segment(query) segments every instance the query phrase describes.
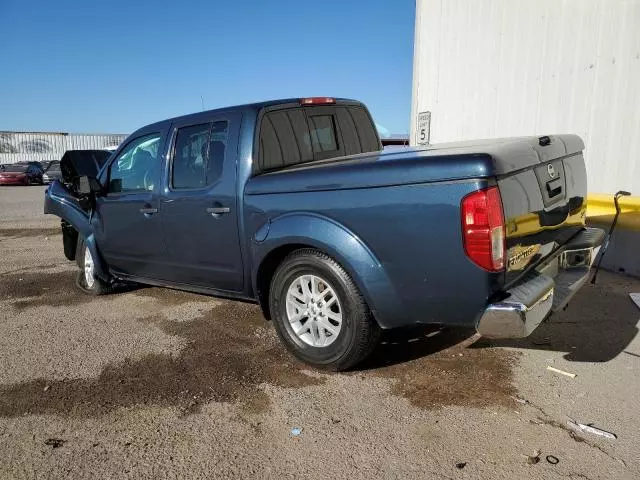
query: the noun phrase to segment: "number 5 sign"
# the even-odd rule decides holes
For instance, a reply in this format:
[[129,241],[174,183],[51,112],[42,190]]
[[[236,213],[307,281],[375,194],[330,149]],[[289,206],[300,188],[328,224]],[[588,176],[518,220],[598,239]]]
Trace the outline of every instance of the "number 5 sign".
[[419,145],[428,145],[430,140],[430,128],[431,112],[427,111],[418,113],[417,119],[416,138],[416,143]]

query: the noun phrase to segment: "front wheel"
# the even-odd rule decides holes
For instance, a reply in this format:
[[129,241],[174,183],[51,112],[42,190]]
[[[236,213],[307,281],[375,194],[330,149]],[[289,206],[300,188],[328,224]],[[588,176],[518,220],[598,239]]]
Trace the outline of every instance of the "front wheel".
[[80,269],[77,274],[76,281],[76,285],[85,293],[93,295],[102,295],[111,293],[112,287],[97,276],[95,272],[95,261],[90,249],[86,245],[84,241],[80,240],[78,246],[76,257],[77,262]]
[[287,348],[302,361],[316,367],[337,371],[349,369],[366,358],[380,341],[380,330],[359,290],[351,278],[337,262],[323,253],[313,249],[303,249],[294,252],[285,259],[274,275],[270,290],[270,311],[277,333]]

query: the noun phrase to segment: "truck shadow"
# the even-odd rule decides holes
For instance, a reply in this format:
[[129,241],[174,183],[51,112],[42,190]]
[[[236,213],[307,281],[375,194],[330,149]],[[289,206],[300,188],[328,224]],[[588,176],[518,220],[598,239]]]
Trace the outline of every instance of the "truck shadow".
[[615,358],[626,349],[638,333],[637,323],[640,319],[640,309],[630,300],[628,292],[640,291],[640,280],[603,271],[599,275],[597,285],[586,284],[571,301],[567,310],[555,314],[542,324],[528,338],[508,340],[479,339],[471,348],[506,347],[565,352],[564,358],[568,361],[579,362],[606,362]]
[[407,362],[434,355],[457,345],[461,346],[462,342],[469,340],[474,336],[475,331],[471,329],[459,329],[443,328],[436,326],[422,326],[389,331],[384,333],[380,344],[368,358],[355,369],[359,371],[373,370]]

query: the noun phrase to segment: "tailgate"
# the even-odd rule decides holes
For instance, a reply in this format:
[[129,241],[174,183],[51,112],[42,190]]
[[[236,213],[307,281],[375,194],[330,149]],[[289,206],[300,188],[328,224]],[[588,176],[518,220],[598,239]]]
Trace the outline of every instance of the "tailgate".
[[584,146],[580,138],[574,135],[559,135],[546,137],[523,139],[519,140],[529,144],[531,154],[518,158],[494,158],[503,205],[506,224],[506,284],[511,284],[577,234],[585,226],[587,178],[582,150]]

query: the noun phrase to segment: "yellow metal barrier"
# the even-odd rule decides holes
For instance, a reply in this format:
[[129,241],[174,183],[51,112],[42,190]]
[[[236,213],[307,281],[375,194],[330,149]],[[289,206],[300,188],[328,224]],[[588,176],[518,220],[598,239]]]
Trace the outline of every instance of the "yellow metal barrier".
[[[587,223],[608,226],[611,222],[615,214],[615,208],[613,194],[589,194],[587,197]],[[640,196],[620,197],[619,202],[621,210],[616,229],[640,231]]]

